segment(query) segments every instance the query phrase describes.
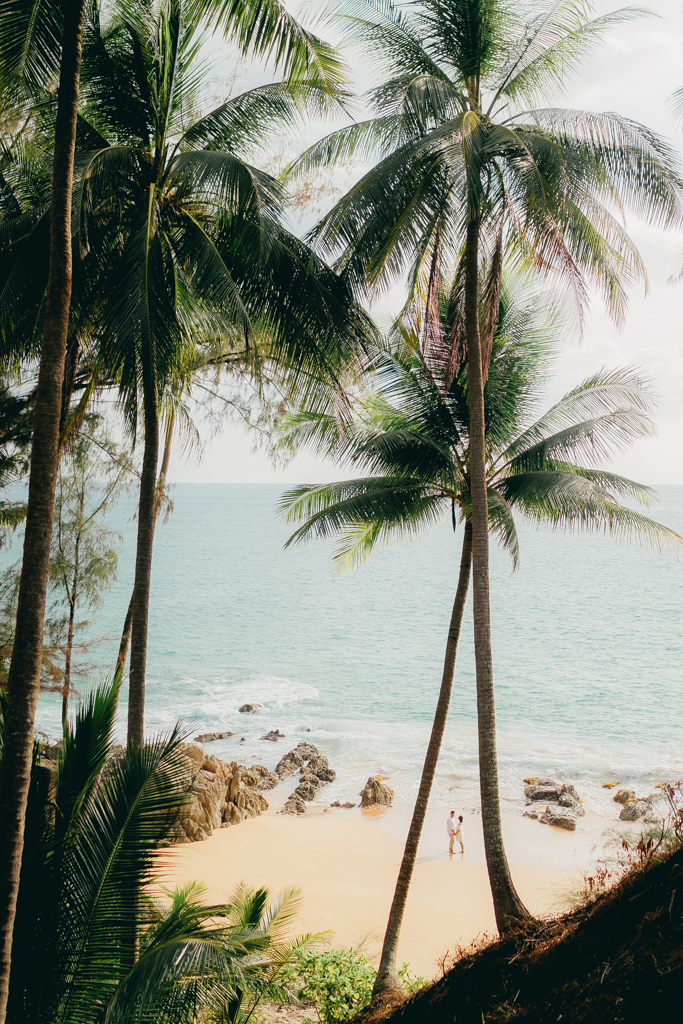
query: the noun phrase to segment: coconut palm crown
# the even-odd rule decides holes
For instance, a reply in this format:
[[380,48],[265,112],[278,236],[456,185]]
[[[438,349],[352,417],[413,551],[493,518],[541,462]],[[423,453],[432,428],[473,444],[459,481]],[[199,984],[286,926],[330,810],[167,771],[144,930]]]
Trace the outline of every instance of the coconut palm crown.
[[[625,499],[647,505],[653,499],[652,489],[599,467],[609,454],[652,432],[649,411],[653,397],[645,381],[633,369],[601,370],[587,378],[537,418],[533,418],[548,368],[557,321],[548,307],[517,284],[503,281],[497,326],[485,392],[489,527],[518,567],[519,543],[514,513],[534,523],[606,532],[619,539],[635,539],[660,549],[676,548],[680,538],[672,531],[621,502]],[[366,559],[376,544],[416,537],[426,528],[447,517],[455,524],[471,515],[469,459],[468,370],[465,362],[448,385],[449,368],[440,351],[421,335],[420,324],[405,317],[394,335],[394,343],[377,355],[371,395],[356,403],[356,416],[343,426],[330,412],[304,412],[290,419],[291,431],[302,442],[322,447],[340,464],[369,470],[369,475],[322,485],[304,485],[286,491],[280,506],[287,521],[304,520],[287,545],[315,537],[339,537],[334,559],[339,572],[350,570]],[[440,294],[440,314],[444,334],[452,332],[451,291]]]

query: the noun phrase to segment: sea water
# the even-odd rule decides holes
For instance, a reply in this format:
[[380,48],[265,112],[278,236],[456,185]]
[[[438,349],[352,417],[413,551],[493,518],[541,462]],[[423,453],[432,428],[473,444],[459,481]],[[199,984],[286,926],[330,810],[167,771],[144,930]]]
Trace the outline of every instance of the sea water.
[[[282,754],[303,739],[315,743],[337,771],[337,781],[320,792],[326,800],[355,800],[369,774],[387,775],[400,803],[415,797],[440,682],[445,642],[458,573],[462,532],[446,522],[427,531],[419,542],[375,551],[366,565],[340,580],[332,570],[332,544],[317,541],[283,550],[290,529],[276,518],[279,485],[183,485],[175,487],[173,515],[156,529],[147,666],[146,730],[165,733],[179,720],[188,735],[231,729],[235,736],[206,747],[220,757],[273,767]],[[521,560],[513,573],[508,555],[491,544],[491,609],[501,793],[505,806],[521,802],[523,776],[538,775],[573,781],[590,807],[605,810],[611,795],[601,784],[615,780],[645,794],[656,782],[683,777],[683,560],[605,536],[537,528],[519,521]],[[458,654],[451,707],[433,795],[434,803],[471,809],[477,802],[477,737],[471,601],[467,604]],[[119,504],[111,522],[124,535],[119,574],[89,635],[109,637],[88,656],[95,661],[75,683],[82,692],[111,670],[132,585],[136,526],[132,501]],[[660,505],[648,513],[683,534],[683,487],[660,487]],[[52,736],[59,734],[59,698],[45,693],[39,703],[37,727]],[[287,737],[276,744],[259,738],[275,728]],[[256,715],[238,712],[245,702],[264,705]],[[125,734],[126,695],[124,690],[118,730]]]

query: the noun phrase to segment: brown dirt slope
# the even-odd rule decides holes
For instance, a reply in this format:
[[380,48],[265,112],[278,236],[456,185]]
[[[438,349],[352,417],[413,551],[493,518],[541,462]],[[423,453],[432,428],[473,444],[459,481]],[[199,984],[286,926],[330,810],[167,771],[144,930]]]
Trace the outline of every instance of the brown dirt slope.
[[485,1022],[523,1021],[535,1024],[591,1024],[638,1021],[643,1024],[683,1021],[683,850],[679,850],[664,861],[629,875],[616,887],[586,907],[551,922],[536,923],[515,936],[462,956],[444,977],[397,1007],[370,1007],[356,1018],[364,1024],[481,1024]]

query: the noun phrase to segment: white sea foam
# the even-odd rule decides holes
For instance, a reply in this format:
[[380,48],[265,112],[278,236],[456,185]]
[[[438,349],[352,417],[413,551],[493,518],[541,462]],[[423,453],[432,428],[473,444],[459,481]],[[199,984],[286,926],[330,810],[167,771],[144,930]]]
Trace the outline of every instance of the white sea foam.
[[[332,576],[324,544],[282,551],[283,536],[272,518],[277,489],[179,486],[172,520],[157,532],[150,616],[146,720],[149,731],[167,731],[181,718],[192,737],[202,732],[231,730],[237,735],[210,747],[218,756],[272,765],[299,740],[309,739],[327,754],[339,778],[321,793],[325,800],[355,799],[369,774],[388,774],[398,802],[411,802],[416,793],[441,675],[443,651],[458,564],[458,539],[449,528],[432,530],[420,545],[375,554],[366,568],[340,581]],[[615,545],[609,538],[536,531],[521,523],[522,567],[511,576],[506,556],[494,548],[491,554],[491,590],[500,785],[503,806],[522,807],[524,776],[541,775],[574,782],[589,807],[615,809],[603,782],[616,781],[645,794],[657,783],[683,776],[683,637],[680,629],[681,563],[645,549]],[[473,804],[478,800],[476,710],[471,614],[468,604],[458,655],[450,716],[434,788],[435,802]],[[123,505],[120,520],[112,523],[125,537],[120,577],[108,597],[95,632],[117,635],[129,601],[135,547],[134,528]],[[683,530],[683,489],[667,489],[658,519]],[[59,735],[59,698],[45,693],[40,700],[37,728]],[[276,727],[286,739],[274,745],[258,738]],[[239,714],[238,707],[248,701],[264,705],[256,715]],[[104,647],[96,647],[100,679],[107,665]],[[125,686],[117,733],[125,735]]]

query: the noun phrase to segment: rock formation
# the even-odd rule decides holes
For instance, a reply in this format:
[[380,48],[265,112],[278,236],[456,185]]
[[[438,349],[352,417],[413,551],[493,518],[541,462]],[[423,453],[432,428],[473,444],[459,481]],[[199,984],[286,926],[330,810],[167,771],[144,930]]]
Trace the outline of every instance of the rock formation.
[[563,813],[553,810],[548,806],[545,811],[538,819],[541,823],[564,829],[570,831],[576,830],[576,821],[574,817],[567,813]]
[[533,801],[557,801],[559,796],[561,785],[549,779],[535,779],[530,784],[525,785],[525,794],[528,800]]
[[580,817],[584,816],[585,812],[578,794],[575,788],[572,784],[563,784],[560,790],[557,801],[560,806],[569,810],[574,814]]
[[540,820],[543,824],[549,824],[572,831],[576,828],[575,818],[585,816],[585,811],[578,793],[574,785],[566,783],[562,784],[550,779],[532,777],[524,780],[525,784],[525,793],[528,805],[536,801],[555,803],[559,807],[553,808],[546,806],[545,812],[539,813],[532,811],[524,812],[524,816]]
[[292,814],[296,815],[305,814],[306,809],[303,800],[293,792],[289,797],[285,803],[282,812],[284,814]]
[[624,804],[635,799],[635,793],[631,790],[621,789],[613,796],[613,800],[618,803]]
[[393,798],[393,791],[378,778],[370,776],[367,782],[361,793],[361,807],[378,806],[391,806]]
[[656,811],[654,806],[661,794],[651,794],[650,796],[642,798],[631,797],[624,802],[619,817],[621,821],[632,822],[641,821],[645,824],[661,824],[663,818]]
[[195,737],[194,742],[203,743],[211,742],[232,737],[234,733],[230,731],[225,731],[221,732],[217,732],[201,734]]
[[225,827],[259,815],[268,809],[268,803],[257,789],[267,769],[257,766],[250,770],[234,761],[226,763],[213,756],[206,756],[201,748],[193,744],[187,744],[184,749],[187,756],[196,763],[196,773],[189,789],[189,803],[181,809],[181,816],[174,826],[171,842],[180,843],[204,840],[210,836],[215,828]]
[[266,734],[258,738],[261,740],[276,742],[281,738],[285,738],[284,734],[280,733],[278,729],[270,731]]
[[253,713],[263,708],[263,705],[256,703],[246,703],[238,709],[240,713]]

